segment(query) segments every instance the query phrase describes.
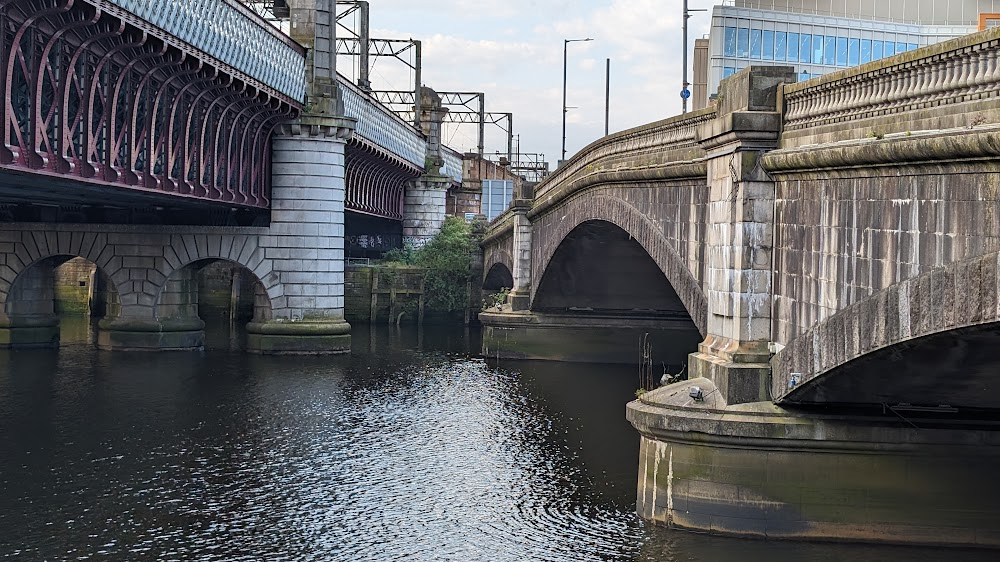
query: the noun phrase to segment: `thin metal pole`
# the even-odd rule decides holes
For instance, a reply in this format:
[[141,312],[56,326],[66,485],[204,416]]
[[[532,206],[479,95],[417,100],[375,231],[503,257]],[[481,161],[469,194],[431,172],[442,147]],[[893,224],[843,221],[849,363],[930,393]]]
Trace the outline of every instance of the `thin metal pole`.
[[584,39],[564,39],[563,89],[563,107],[562,130],[562,157],[560,161],[564,161],[566,158],[566,120],[568,109],[566,104],[567,88],[567,48],[569,42],[580,42],[593,41],[593,39],[588,37]]
[[478,94],[479,100],[479,119],[478,142],[478,148],[480,159],[482,160],[484,156],[485,121],[485,94],[481,92]]
[[359,69],[358,86],[364,91],[371,92],[371,83],[369,77],[370,62],[369,57],[370,29],[369,3],[366,1],[362,1],[357,3],[360,9],[360,26],[359,63]]
[[422,81],[422,45],[420,40],[411,40],[415,50],[414,87],[414,101],[415,105],[414,110],[414,125],[417,130],[421,130],[421,119],[422,101],[421,97]]
[[567,59],[568,39],[564,39],[564,52],[563,77],[562,100],[562,136],[561,161],[565,160],[566,156],[566,124],[567,110],[566,106],[567,90]]
[[508,162],[513,162],[513,136],[512,113],[506,113],[508,128],[507,150],[507,154]]
[[[687,60],[688,38],[688,20],[689,16],[688,9],[688,0],[683,0],[683,30],[682,34],[683,38],[682,57],[682,70],[683,74],[682,85],[682,91],[688,89],[688,64]],[[687,113],[687,100],[682,94],[682,113]]]
[[608,136],[609,132],[610,97],[610,72],[611,64],[610,58],[606,58],[606,100],[605,123],[605,136]]

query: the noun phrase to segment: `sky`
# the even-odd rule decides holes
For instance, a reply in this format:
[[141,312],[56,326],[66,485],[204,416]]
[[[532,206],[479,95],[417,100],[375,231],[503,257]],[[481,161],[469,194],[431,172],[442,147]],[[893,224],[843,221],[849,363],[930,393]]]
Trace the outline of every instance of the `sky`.
[[[682,0],[370,0],[370,22],[372,38],[422,40],[423,84],[438,91],[484,92],[487,112],[513,112],[515,143],[522,153],[543,153],[553,169],[561,156],[563,40],[593,37],[594,41],[568,44],[567,87],[567,158],[604,134],[606,59],[611,58],[610,87],[610,129],[612,133],[681,113],[682,51]],[[412,84],[411,69],[390,58],[373,57],[372,83],[375,89],[409,90]],[[446,126],[444,143],[461,152],[476,148],[476,125]],[[688,61],[690,66],[694,39],[708,35],[710,12],[694,12],[690,20]],[[506,133],[495,125],[486,125],[486,153],[506,152]],[[353,58],[341,57],[337,65],[342,74],[354,77]],[[689,0],[689,9],[709,9],[722,0]],[[354,25],[351,16],[344,23]]]

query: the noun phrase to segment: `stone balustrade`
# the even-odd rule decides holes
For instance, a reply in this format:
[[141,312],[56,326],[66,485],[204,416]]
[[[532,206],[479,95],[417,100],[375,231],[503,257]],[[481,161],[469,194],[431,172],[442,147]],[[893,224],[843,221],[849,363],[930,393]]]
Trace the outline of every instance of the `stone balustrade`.
[[555,195],[556,191],[573,190],[597,183],[619,181],[637,181],[667,177],[704,176],[706,171],[703,163],[699,161],[705,154],[696,141],[697,127],[714,119],[717,113],[713,107],[645,125],[604,137],[587,146],[545,179],[535,190],[536,207],[532,213],[540,212],[539,205],[546,206],[546,200],[558,199]]
[[960,108],[956,105],[1000,97],[1000,30],[994,29],[953,40],[784,87],[784,132],[782,146],[811,144],[897,132],[971,126],[994,121],[994,115],[979,115],[982,109],[992,109],[981,103]]

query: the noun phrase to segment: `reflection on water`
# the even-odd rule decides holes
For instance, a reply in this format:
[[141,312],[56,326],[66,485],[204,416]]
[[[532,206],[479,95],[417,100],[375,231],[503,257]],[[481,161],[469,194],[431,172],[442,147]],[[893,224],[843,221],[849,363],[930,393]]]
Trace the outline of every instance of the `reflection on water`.
[[[89,323],[64,323],[62,350],[0,353],[0,556],[21,560],[107,559],[116,560],[560,560],[796,560],[915,560],[942,555],[939,551],[740,541],[646,527],[634,515],[638,438],[624,418],[624,407],[636,388],[636,373],[629,367],[525,362],[491,366],[468,352],[479,348],[474,332],[438,330],[355,329],[355,354],[343,358],[257,357],[229,350],[239,336],[217,326],[209,332],[209,352],[151,354],[98,352],[88,345]],[[963,551],[965,560],[986,554]]]

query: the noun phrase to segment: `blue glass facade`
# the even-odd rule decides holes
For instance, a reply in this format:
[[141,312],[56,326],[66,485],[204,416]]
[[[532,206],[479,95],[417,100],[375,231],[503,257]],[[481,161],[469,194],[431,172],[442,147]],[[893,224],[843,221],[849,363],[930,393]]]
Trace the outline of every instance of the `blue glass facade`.
[[772,61],[796,61],[808,64],[819,64],[827,66],[849,67],[905,52],[917,49],[918,45],[914,43],[885,41],[853,38],[837,35],[802,34],[751,28],[725,27],[723,56],[728,57]]
[[859,20],[827,13],[783,12],[777,8],[759,7],[755,4],[718,5],[713,8],[709,51],[707,92],[710,96],[717,91],[721,80],[751,65],[785,65],[794,67],[800,80],[810,79],[838,70],[872,62],[973,32],[975,28],[883,21],[873,19]]

